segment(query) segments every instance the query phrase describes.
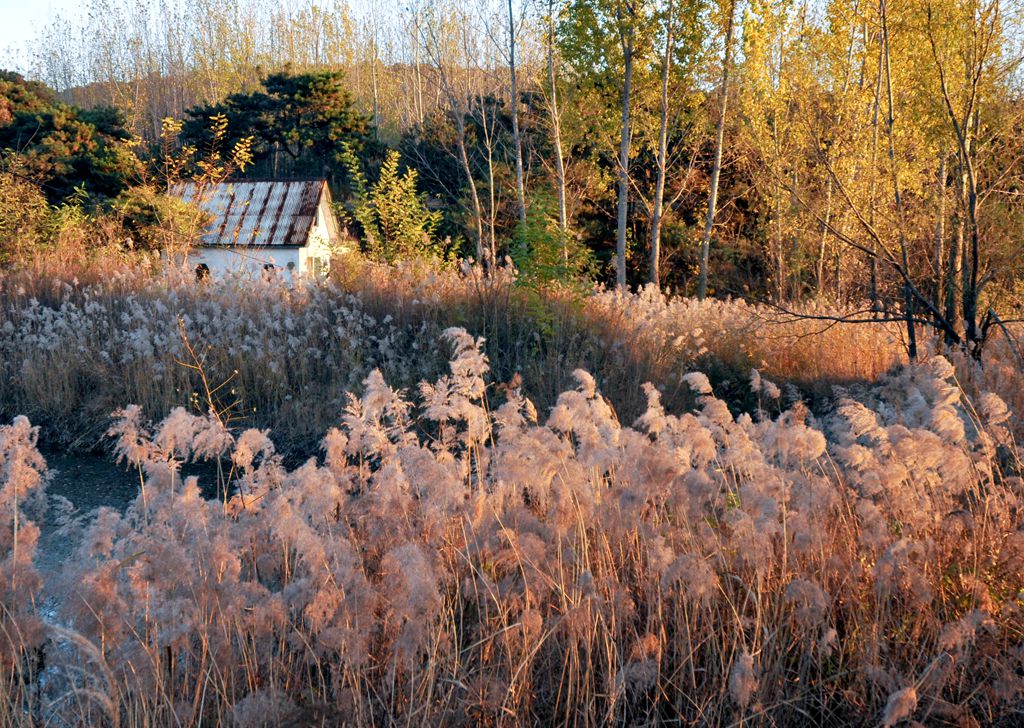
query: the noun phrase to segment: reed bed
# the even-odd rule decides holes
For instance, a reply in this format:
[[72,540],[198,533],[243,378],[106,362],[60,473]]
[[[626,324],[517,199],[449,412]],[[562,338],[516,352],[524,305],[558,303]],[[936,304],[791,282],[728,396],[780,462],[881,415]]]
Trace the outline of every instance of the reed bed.
[[[883,323],[841,326],[783,315],[771,308],[739,302],[672,298],[650,288],[635,292],[521,287],[509,271],[485,277],[479,269],[436,271],[422,265],[380,266],[352,257],[337,261],[331,278],[314,285],[235,279],[200,286],[188,274],[115,261],[45,266],[0,278],[0,417],[24,414],[41,427],[44,440],[66,447],[91,449],[99,446],[111,412],[127,403],[137,404],[157,420],[179,406],[195,408],[209,388],[217,388],[217,402],[237,425],[273,429],[280,449],[299,458],[311,449],[370,371],[378,368],[395,387],[410,388],[445,371],[446,355],[438,343],[442,331],[455,325],[485,339],[495,381],[517,382],[543,413],[549,410],[580,368],[592,372],[621,418],[630,421],[646,409],[643,381],[657,382],[667,406],[685,409],[696,402],[681,377],[692,368],[707,372],[735,411],[756,405],[744,383],[753,367],[804,394],[829,397],[832,385],[870,382],[905,360],[897,326]],[[202,381],[194,366],[200,359],[208,380]]]
[[[406,393],[392,387],[379,369],[370,370],[304,463],[288,468],[267,431],[235,426],[221,415],[176,408],[154,425],[137,405],[119,410],[110,433],[118,457],[139,470],[142,486],[129,510],[81,514],[45,498],[47,471],[37,447],[38,430],[23,416],[0,428],[0,725],[765,725],[1016,725],[1024,705],[1024,520],[1024,491],[1009,409],[996,393],[967,396],[942,356],[885,374],[871,387],[837,391],[834,410],[818,418],[801,403],[780,404],[780,388],[760,371],[747,373],[753,413],[734,416],[701,371],[681,374],[696,404],[687,412],[667,409],[657,386],[643,386],[646,408],[630,425],[618,416],[593,376],[581,370],[544,414],[514,385],[496,385],[482,340],[453,327],[437,345],[451,356],[447,372]],[[64,535],[77,551],[56,573],[40,573],[33,560],[41,511],[58,507]],[[184,461],[221,462],[218,496],[205,498],[197,479],[180,477]]]

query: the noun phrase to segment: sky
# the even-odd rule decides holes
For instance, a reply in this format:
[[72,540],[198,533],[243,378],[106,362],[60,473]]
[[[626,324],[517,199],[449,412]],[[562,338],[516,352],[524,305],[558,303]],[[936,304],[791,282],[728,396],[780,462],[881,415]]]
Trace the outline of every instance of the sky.
[[[81,17],[86,3],[82,0],[0,0],[0,69],[11,69],[23,72],[27,70],[29,59],[26,49],[26,43],[32,39],[58,15],[67,19]],[[349,6],[357,10],[364,4],[362,0],[349,0]]]
[[0,68],[11,68],[22,71],[29,64],[24,44],[31,39],[57,15],[73,16],[82,5],[81,0],[0,0]]

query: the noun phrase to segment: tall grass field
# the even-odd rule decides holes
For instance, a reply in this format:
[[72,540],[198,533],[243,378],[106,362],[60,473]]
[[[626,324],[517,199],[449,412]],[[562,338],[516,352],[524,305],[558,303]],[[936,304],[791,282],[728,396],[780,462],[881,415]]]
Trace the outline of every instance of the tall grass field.
[[[375,265],[353,259],[315,285],[228,281],[197,284],[193,278],[118,266],[23,271],[0,280],[0,726],[605,726],[1012,726],[1024,724],[1024,479],[1019,447],[1024,384],[1012,342],[994,341],[985,366],[927,340],[919,362],[906,363],[899,326],[828,323],[824,306],[789,312],[733,301],[693,301],[647,289],[631,292],[526,289],[507,274]],[[106,452],[139,480],[130,506],[83,512],[47,491],[47,449]],[[58,564],[41,558],[42,529],[53,530],[70,551]]]

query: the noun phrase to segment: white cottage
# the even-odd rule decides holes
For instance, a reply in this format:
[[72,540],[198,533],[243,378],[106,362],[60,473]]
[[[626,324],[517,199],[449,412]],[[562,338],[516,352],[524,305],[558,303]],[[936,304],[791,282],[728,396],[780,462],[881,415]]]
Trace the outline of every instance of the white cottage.
[[189,202],[196,203],[211,218],[198,243],[188,255],[199,276],[218,276],[239,272],[263,275],[281,273],[290,277],[327,272],[332,249],[340,242],[339,229],[332,209],[330,192],[325,179],[308,180],[234,180],[203,186],[192,183],[177,185],[170,192]]

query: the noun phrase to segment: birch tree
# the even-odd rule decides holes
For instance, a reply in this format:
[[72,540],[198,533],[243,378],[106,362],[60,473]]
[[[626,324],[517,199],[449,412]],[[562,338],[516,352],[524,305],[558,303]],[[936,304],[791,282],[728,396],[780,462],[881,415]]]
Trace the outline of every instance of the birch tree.
[[708,289],[708,276],[710,243],[715,220],[724,141],[724,136],[729,93],[729,82],[733,58],[733,44],[736,16],[740,0],[726,0],[725,17],[724,50],[719,94],[720,98],[717,117],[713,159],[708,197],[708,206],[703,234],[701,240],[697,297],[702,300],[706,297]]
[[517,28],[522,22],[522,16],[517,20],[513,10],[513,0],[507,0],[508,42],[508,61],[510,81],[510,110],[512,123],[516,179],[516,188],[519,222],[522,227],[526,224],[526,201],[522,152],[522,147],[519,122],[519,94],[517,80],[516,60]]
[[492,264],[485,255],[483,227],[483,217],[478,190],[466,146],[466,104],[471,95],[471,77],[468,71],[472,64],[472,57],[470,36],[474,31],[471,25],[471,15],[453,7],[443,8],[433,4],[428,7],[424,25],[426,51],[432,62],[439,80],[440,88],[447,102],[447,111],[456,131],[455,138],[458,156],[470,195],[471,207],[471,227],[477,260]]
[[553,147],[558,204],[559,228],[562,238],[562,247],[563,263],[567,263],[568,257],[567,238],[568,228],[566,194],[566,174],[562,143],[561,126],[561,114],[558,101],[558,83],[556,71],[555,8],[555,0],[548,0],[547,4],[545,42],[545,53],[547,72],[547,103],[552,137],[551,142]]
[[688,82],[692,86],[701,54],[701,44],[704,27],[701,19],[705,8],[703,0],[666,0],[660,14],[663,20],[660,85],[657,144],[655,154],[656,180],[651,205],[650,222],[649,281],[659,287],[661,282],[661,241],[665,212],[665,197],[669,163],[669,136],[679,131],[679,120],[686,109],[681,97],[686,97],[688,89],[682,85]]
[[630,185],[630,174],[634,89],[638,68],[641,73],[647,72],[652,38],[652,7],[644,0],[575,0],[567,8],[563,40],[577,73],[590,74],[592,78],[615,79],[619,88],[617,117],[616,192],[616,240],[614,265],[616,285],[621,288],[626,286]]

